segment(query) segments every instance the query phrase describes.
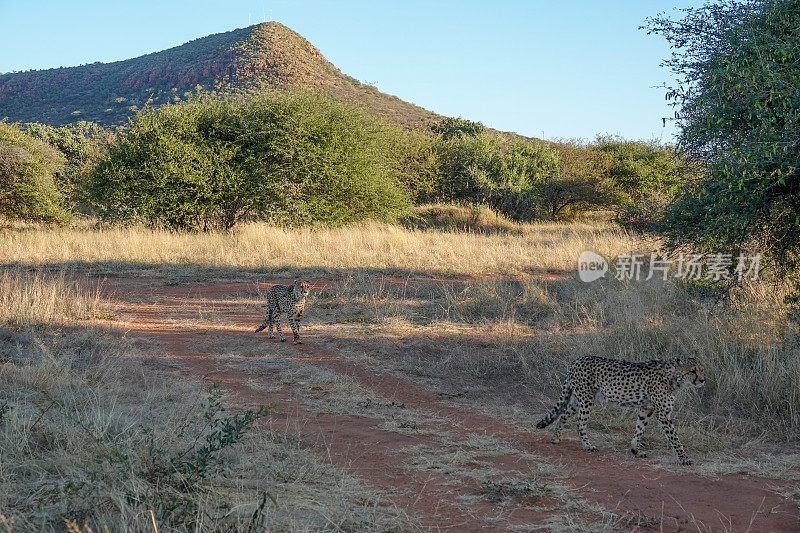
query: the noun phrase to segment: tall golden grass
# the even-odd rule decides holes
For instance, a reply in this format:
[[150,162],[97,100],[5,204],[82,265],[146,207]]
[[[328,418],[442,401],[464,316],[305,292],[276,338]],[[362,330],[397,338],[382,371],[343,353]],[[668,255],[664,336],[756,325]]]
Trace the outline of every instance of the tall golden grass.
[[[306,320],[314,321],[317,313],[326,317],[313,327],[320,333],[316,342],[330,342],[333,348],[363,355],[373,364],[383,365],[423,381],[444,394],[458,393],[460,406],[507,418],[534,433],[536,422],[551,409],[559,395],[569,364],[579,357],[593,355],[634,361],[694,357],[706,368],[706,387],[678,393],[676,415],[679,434],[703,472],[710,475],[738,472],[795,480],[796,472],[786,469],[800,457],[800,348],[797,329],[787,323],[782,288],[769,285],[754,285],[735,293],[729,304],[696,294],[695,287],[673,282],[622,282],[612,278],[586,284],[571,276],[547,280],[538,276],[481,278],[447,283],[429,282],[398,283],[356,273],[339,279],[316,295]],[[602,448],[626,453],[636,416],[629,408],[607,407],[597,401],[590,425],[591,436]],[[674,456],[658,424],[648,428],[645,445],[660,464],[668,468],[675,464]]]
[[0,324],[4,323],[16,329],[22,329],[38,325],[61,325],[73,322],[77,319],[88,319],[100,316],[105,311],[102,304],[99,283],[92,284],[67,279],[64,272],[53,275],[38,273],[22,272],[18,270],[7,270],[0,272]]
[[150,267],[175,271],[187,266],[216,268],[221,267],[246,270],[271,268],[336,269],[363,268],[466,275],[486,273],[511,274],[529,271],[562,271],[574,269],[580,250],[589,249],[611,256],[641,248],[643,243],[612,224],[565,224],[555,223],[518,225],[519,235],[412,230],[398,226],[372,223],[333,229],[317,228],[288,229],[253,222],[228,233],[179,233],[138,227],[103,229],[40,229],[0,233],[0,257],[4,263],[31,266],[66,266],[70,268],[90,268],[94,271],[133,274]]

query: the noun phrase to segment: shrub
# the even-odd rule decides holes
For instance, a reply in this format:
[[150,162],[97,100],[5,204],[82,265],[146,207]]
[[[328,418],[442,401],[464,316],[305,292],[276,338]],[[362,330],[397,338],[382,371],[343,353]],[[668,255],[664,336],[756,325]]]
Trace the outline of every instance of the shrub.
[[105,217],[179,229],[228,229],[245,219],[262,219],[291,224],[321,222],[334,225],[366,218],[388,219],[403,211],[408,204],[408,193],[397,178],[399,163],[397,145],[399,132],[378,119],[316,94],[294,93],[269,93],[256,96],[222,98],[206,96],[137,113],[126,135],[111,150],[109,158],[101,163],[91,182],[91,195]]
[[426,202],[435,198],[439,189],[441,178],[439,171],[441,165],[439,145],[439,138],[429,133],[411,130],[397,134],[398,165],[396,173],[408,192],[412,201],[417,204]]
[[17,128],[4,122],[0,122],[0,216],[10,219],[62,223],[68,219],[68,214],[62,205],[62,196],[55,183],[54,176],[64,164],[63,156],[50,146],[24,133]]
[[446,140],[463,135],[477,136],[486,132],[486,127],[480,122],[475,122],[460,118],[446,117],[439,122],[431,124],[430,128],[433,133],[440,135]]
[[656,144],[600,137],[596,146],[572,141],[548,142],[508,137],[486,131],[481,124],[451,118],[432,129],[440,134],[434,144],[436,154],[434,158],[438,176],[433,182],[433,192],[417,196],[416,200],[484,204],[515,220],[558,220],[571,219],[585,212],[617,210],[666,190],[673,190],[681,168],[670,149]]
[[108,156],[108,147],[113,138],[113,133],[94,123],[85,121],[81,121],[71,125],[57,127],[39,123],[25,123],[25,132],[34,137],[52,146],[61,152],[65,158],[66,164],[59,169],[55,176],[57,182],[67,201],[85,211],[87,207],[87,200],[85,196],[90,176],[100,161]]
[[591,149],[609,156],[607,175],[620,194],[620,204],[624,207],[654,196],[674,196],[681,181],[688,171],[686,163],[680,159],[673,147],[655,142],[628,140],[610,136],[599,136]]
[[507,140],[496,134],[482,132],[475,134],[460,133],[448,139],[442,138],[439,145],[440,175],[437,198],[450,201],[484,204],[512,218],[530,220],[541,216],[535,190],[538,183],[543,183],[558,165],[558,155],[542,142],[525,142],[517,140]]

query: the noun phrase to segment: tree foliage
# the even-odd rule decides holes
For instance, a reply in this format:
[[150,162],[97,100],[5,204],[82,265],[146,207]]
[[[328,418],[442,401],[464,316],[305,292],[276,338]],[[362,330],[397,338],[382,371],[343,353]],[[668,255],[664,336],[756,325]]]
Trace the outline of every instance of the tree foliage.
[[17,220],[64,223],[69,217],[62,205],[62,197],[54,178],[64,164],[63,156],[59,152],[43,142],[23,133],[20,129],[0,120],[0,216]]
[[615,219],[624,226],[644,229],[653,229],[668,204],[674,200],[678,193],[682,182],[692,175],[692,166],[679,156],[674,147],[653,141],[649,142],[623,139],[611,136],[599,136],[591,149],[605,155],[607,159],[606,172],[608,179],[608,186],[612,191],[616,210]]
[[611,158],[605,153],[592,147],[573,141],[559,143],[553,146],[558,157],[557,162],[545,181],[540,183],[537,191],[541,205],[547,217],[553,220],[571,218],[582,212],[597,210],[610,210],[620,203],[619,195],[608,175]]
[[367,218],[391,218],[408,204],[407,192],[397,178],[397,129],[359,111],[316,94],[294,93],[267,93],[247,98],[198,97],[190,101],[139,112],[121,141],[111,149],[109,158],[100,164],[92,179],[91,194],[105,216],[115,220],[137,221],[179,229],[227,229],[244,219],[264,219],[285,223],[323,222],[331,225]]
[[438,145],[440,166],[439,171],[438,198],[452,201],[485,204],[515,219],[534,219],[540,217],[538,199],[536,192],[537,185],[545,181],[550,172],[558,165],[558,155],[543,142],[527,142],[505,139],[498,135],[486,132],[472,134],[462,132],[448,138],[443,137]]
[[108,148],[114,137],[114,133],[93,122],[81,121],[73,124],[57,127],[40,123],[26,123],[24,127],[26,133],[52,146],[62,153],[65,158],[65,163],[54,176],[66,200],[73,208],[77,208],[83,211],[87,211],[87,201],[85,195],[90,177],[98,163],[108,155]]
[[676,104],[676,118],[680,127],[679,146],[691,159],[703,165],[706,173],[685,183],[688,190],[665,214],[663,229],[673,247],[692,246],[702,250],[726,249],[735,254],[749,250],[762,252],[780,269],[797,270],[800,247],[800,79],[800,6],[796,0],[761,0],[739,1],[726,0],[695,9],[687,9],[680,21],[661,16],[648,20],[648,31],[665,36],[674,51],[666,63],[677,76],[678,82],[666,95]]
[[480,135],[486,132],[486,127],[480,122],[476,122],[456,117],[446,117],[438,122],[431,124],[430,128],[433,133],[440,135],[443,139],[447,140],[461,135],[476,136]]

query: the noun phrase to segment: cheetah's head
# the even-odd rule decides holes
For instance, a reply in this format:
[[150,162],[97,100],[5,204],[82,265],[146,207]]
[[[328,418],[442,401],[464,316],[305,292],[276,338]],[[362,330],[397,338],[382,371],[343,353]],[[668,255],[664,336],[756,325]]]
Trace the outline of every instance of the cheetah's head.
[[300,298],[304,298],[308,296],[310,292],[310,285],[307,281],[301,280],[294,280],[294,290],[296,295]]
[[703,367],[693,358],[676,359],[674,364],[675,374],[675,378],[678,386],[690,386],[698,388],[704,386],[705,382],[703,371]]

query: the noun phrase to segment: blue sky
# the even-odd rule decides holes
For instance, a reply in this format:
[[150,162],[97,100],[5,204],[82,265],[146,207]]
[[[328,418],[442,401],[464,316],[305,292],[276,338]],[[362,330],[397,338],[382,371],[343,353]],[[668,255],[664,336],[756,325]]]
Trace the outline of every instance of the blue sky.
[[597,134],[617,134],[629,138],[672,140],[674,127],[663,127],[661,118],[672,114],[658,85],[670,80],[670,73],[658,65],[670,52],[664,40],[638,29],[647,16],[702,4],[697,0],[651,1],[436,1],[246,1],[146,1],[129,2],[0,0],[0,72],[57,67],[125,59],[175,46],[207,34],[223,32],[265,19],[281,22],[304,36],[344,73],[441,114],[479,120],[492,127],[537,137],[593,139]]

